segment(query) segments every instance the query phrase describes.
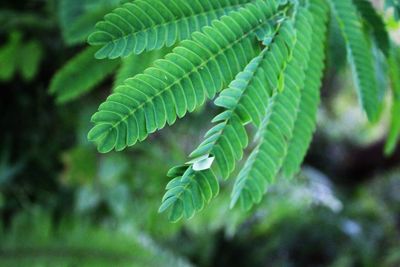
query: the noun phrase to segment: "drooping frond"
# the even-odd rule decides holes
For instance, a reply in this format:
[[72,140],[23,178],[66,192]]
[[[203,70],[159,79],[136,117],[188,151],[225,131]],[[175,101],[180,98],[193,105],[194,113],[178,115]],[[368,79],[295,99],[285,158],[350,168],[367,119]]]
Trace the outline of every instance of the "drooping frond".
[[389,36],[384,23],[383,19],[377,12],[369,0],[353,0],[365,23],[370,29],[375,41],[378,45],[379,49],[387,56],[389,55],[390,42],[389,41]]
[[86,93],[92,89],[102,81],[118,67],[120,60],[99,60],[94,57],[96,49],[91,47],[86,49],[73,58],[62,68],[58,71],[52,80],[50,86],[50,93],[55,95],[58,103],[64,103],[72,100]]
[[217,169],[222,177],[228,178],[235,168],[235,163],[243,157],[243,149],[248,145],[248,138],[244,127],[248,122],[252,122],[256,125],[260,125],[262,120],[265,116],[267,108],[268,100],[272,93],[274,87],[279,83],[278,79],[281,72],[285,65],[294,43],[295,34],[291,22],[286,21],[280,26],[276,28],[275,33],[266,36],[268,43],[259,56],[252,60],[243,72],[239,73],[228,89],[225,89],[215,101],[215,104],[225,109],[225,111],[215,117],[212,121],[217,124],[206,134],[205,139],[196,150],[192,152],[190,156],[195,164],[193,165],[195,171],[197,163],[202,163],[206,158],[211,157],[215,159]]
[[189,220],[195,213],[200,211],[210,202],[212,198],[218,195],[219,189],[218,181],[214,173],[210,169],[195,172],[191,167],[183,166],[174,168],[168,173],[169,177],[173,178],[166,187],[167,191],[162,200],[162,204],[160,207],[159,212],[163,212],[169,208],[170,208],[169,218],[173,223],[184,217]]
[[360,17],[354,4],[348,0],[329,0],[333,11],[337,18],[345,40],[347,44],[348,58],[354,74],[355,81],[361,104],[367,115],[370,121],[376,121],[378,117],[379,107],[378,87],[376,77],[373,61],[373,57],[371,47],[366,36],[363,31],[363,26]]
[[205,139],[190,156],[192,159],[187,166],[182,167],[188,172],[185,179],[181,178],[182,174],[178,174],[167,188],[160,211],[163,211],[171,207],[170,217],[174,220],[178,219],[187,214],[193,215],[194,212],[199,212],[210,199],[206,199],[198,205],[188,204],[180,202],[182,191],[195,197],[198,191],[209,191],[198,182],[205,179],[216,181],[214,169],[224,178],[228,178],[235,167],[236,162],[242,158],[244,149],[248,143],[248,138],[244,125],[250,122],[259,125],[259,119],[265,116],[268,100],[273,89],[278,85],[280,74],[293,47],[295,40],[294,30],[291,22],[285,21],[273,31],[264,37],[266,46],[259,56],[250,62],[243,72],[239,73],[229,87],[222,92],[215,102],[218,106],[223,107],[225,111],[215,117],[213,121],[216,125],[206,133]]
[[207,97],[211,98],[224,87],[255,57],[260,53],[260,48],[256,42],[256,33],[270,28],[266,25],[274,24],[280,17],[279,12],[276,16],[278,5],[273,1],[266,2],[261,0],[237,12],[233,12],[219,21],[215,21],[212,27],[205,27],[202,33],[196,31],[192,36],[193,40],[184,41],[162,60],[155,61],[154,66],[146,70],[141,74],[127,80],[124,85],[117,88],[115,92],[99,107],[99,111],[91,119],[96,125],[89,133],[88,138],[97,143],[100,152],[108,152],[115,148],[118,151],[145,139],[149,134],[164,127],[166,123],[170,125],[174,123],[177,117],[182,117],[204,103]]
[[393,44],[390,50],[389,63],[389,74],[391,82],[392,94],[392,99],[391,120],[389,133],[385,147],[385,154],[390,155],[393,153],[400,138],[400,77],[400,48]]
[[260,129],[261,140],[257,146],[252,152],[238,176],[233,189],[231,207],[239,202],[242,208],[246,210],[250,209],[252,205],[261,201],[263,195],[267,185],[273,181],[281,167],[288,148],[288,140],[291,139],[300,101],[300,90],[303,88],[305,76],[305,69],[308,65],[311,40],[311,25],[313,25],[313,19],[309,12],[304,8],[299,8],[298,13],[295,19],[295,27],[297,34],[297,40],[294,47],[292,56],[285,69],[281,77],[283,82],[281,84],[282,88],[276,87],[269,101],[267,114]]
[[287,177],[291,177],[299,170],[312,139],[313,133],[316,129],[317,111],[320,100],[320,89],[322,81],[322,77],[324,68],[325,50],[326,37],[328,14],[329,8],[325,2],[318,0],[310,0],[310,5],[309,10],[313,16],[311,52],[310,58],[306,72],[305,71],[306,79],[301,94],[300,104],[292,138],[290,141],[287,153],[282,169],[283,174]]
[[[114,91],[91,118],[94,125],[87,137],[96,143],[100,152],[119,151],[131,146],[196,109],[220,92],[214,104],[223,110],[212,120],[214,124],[198,147],[191,153],[186,164],[171,169],[168,175],[173,180],[168,184],[159,212],[169,211],[171,221],[190,217],[204,208],[219,191],[218,179],[227,179],[234,171],[238,162],[243,156],[250,139],[245,127],[250,123],[258,129],[257,144],[239,173],[232,192],[231,207],[238,203],[247,211],[256,203],[260,202],[269,184],[275,180],[280,171],[287,177],[291,177],[298,171],[307,151],[316,127],[316,116],[324,67],[326,34],[330,9],[337,19],[338,36],[343,35],[347,50],[348,59],[353,72],[360,102],[370,121],[375,121],[378,117],[387,82],[385,67],[388,59],[394,97],[391,128],[385,153],[393,152],[400,133],[400,87],[398,51],[392,47],[382,18],[368,0],[129,0],[103,1],[107,4],[122,4],[97,24],[95,32],[88,38],[90,43],[101,47],[97,54],[93,49],[86,51],[70,62],[53,81],[52,88],[62,102],[90,89],[122,62],[122,67],[117,72]],[[99,58],[125,57],[125,59],[105,63],[93,59],[94,54]],[[80,3],[74,1],[80,7],[76,14],[84,14],[85,0]],[[87,80],[79,80],[79,73],[84,73]],[[106,74],[99,69],[105,69],[104,63],[110,68]],[[97,74],[87,74],[94,69]],[[175,49],[168,48],[177,44]]]
[[211,25],[211,21],[218,19],[232,11],[236,10],[248,3],[255,2],[257,0],[224,0],[220,1],[204,0],[171,0],[167,1],[159,0],[137,0],[116,9],[111,13],[105,16],[105,20],[97,24],[95,32],[89,37],[89,43],[93,45],[103,46],[96,55],[99,58],[114,58],[122,56],[126,56],[132,53],[139,54],[146,50],[148,51],[158,49],[164,46],[171,46],[178,41],[188,39],[193,31],[199,31],[203,26]]
[[389,35],[382,17],[378,12],[372,5],[371,1],[367,0],[353,0],[353,2],[356,6],[363,20],[364,28],[367,34],[371,36],[373,41],[372,44],[372,51],[374,66],[375,74],[377,82],[378,94],[378,98],[380,105],[379,109],[381,109],[384,101],[383,100],[387,92],[388,84],[387,74],[388,60],[390,56],[390,40]]

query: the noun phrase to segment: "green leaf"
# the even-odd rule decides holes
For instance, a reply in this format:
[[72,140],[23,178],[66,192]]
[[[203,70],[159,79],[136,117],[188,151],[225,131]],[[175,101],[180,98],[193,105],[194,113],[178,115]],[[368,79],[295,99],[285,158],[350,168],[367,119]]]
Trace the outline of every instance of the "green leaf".
[[[245,128],[246,123],[252,122],[256,125],[259,126],[267,111],[268,100],[279,83],[279,77],[286,64],[292,49],[295,42],[295,34],[292,23],[288,21],[284,21],[273,30],[266,30],[271,33],[265,35],[271,39],[268,46],[264,48],[260,55],[253,59],[246,67],[243,72],[239,73],[231,83],[228,88],[224,90],[215,101],[215,105],[225,108],[223,112],[215,117],[212,121],[217,124],[208,131],[203,142],[189,155],[192,159],[200,158],[215,157],[215,167],[223,178],[228,178],[235,168],[236,162],[240,160],[243,156],[243,150],[248,144],[248,137]],[[274,63],[273,68],[270,67]]]
[[288,142],[291,138],[293,133],[301,96],[300,92],[304,85],[305,75],[305,70],[308,64],[311,44],[311,31],[313,23],[313,18],[307,10],[303,8],[299,8],[295,20],[295,26],[297,38],[291,57],[282,74],[285,79],[284,90],[280,92],[278,86],[274,88],[273,94],[269,101],[267,113],[261,126],[259,135],[261,139],[259,143],[250,155],[241,171],[236,179],[232,193],[231,206],[232,208],[238,201],[244,210],[248,210],[255,204],[260,202],[268,184],[272,183],[276,178],[276,176],[282,165],[288,148]]
[[138,74],[143,73],[143,71],[153,65],[154,61],[163,57],[169,52],[169,49],[162,49],[164,50],[153,51],[145,53],[138,55],[133,54],[126,58],[122,59],[122,63],[121,66],[117,72],[114,83],[115,90],[118,86],[123,85],[123,83],[129,78],[131,78]]
[[391,112],[391,118],[389,134],[387,140],[385,147],[385,154],[389,156],[393,154],[396,148],[396,146],[400,138],[400,86],[400,48],[392,44],[390,52],[389,63],[389,74],[391,82],[391,87],[393,92],[392,97],[393,100]]
[[19,54],[19,58],[20,60],[19,65],[19,69],[23,78],[27,81],[31,81],[36,75],[39,69],[41,60],[42,60],[43,55],[43,51],[41,45],[36,41],[31,41],[21,47]]
[[117,68],[120,62],[119,60],[99,60],[94,58],[96,48],[87,48],[73,58],[55,74],[51,82],[49,92],[55,96],[58,103],[62,104],[75,99],[87,93],[98,85]]
[[282,167],[282,171],[286,177],[291,177],[298,171],[305,156],[312,139],[313,133],[316,129],[317,111],[320,100],[320,88],[322,83],[322,79],[324,67],[325,51],[325,45],[327,38],[328,7],[325,2],[317,0],[310,0],[310,5],[309,10],[313,16],[312,33],[312,38],[310,59],[305,74],[307,78],[301,91],[300,105],[297,113],[297,117],[294,128],[292,137],[289,141],[288,151]]
[[382,17],[373,6],[371,2],[367,0],[353,0],[364,21],[366,25],[370,30],[380,50],[387,56],[389,55],[390,43],[389,39],[389,35],[386,29],[385,24]]
[[173,179],[167,186],[167,191],[162,201],[159,212],[163,212],[170,208],[169,218],[173,223],[183,218],[189,219],[193,217],[195,213],[200,212],[211,200],[213,198],[219,194],[219,185],[216,177],[211,170],[207,170],[196,172],[190,167],[188,167],[184,174]]
[[144,71],[144,73],[127,80],[123,86],[118,87],[112,95],[99,107],[99,111],[91,118],[95,125],[88,135],[89,140],[96,142],[100,152],[108,152],[114,149],[119,151],[144,139],[151,133],[163,128],[168,122],[169,126],[174,123],[177,117],[183,117],[187,111],[191,112],[204,103],[207,98],[212,98],[234,78],[261,50],[256,42],[255,33],[263,29],[267,25],[277,20],[279,16],[271,17],[277,10],[277,6],[272,2],[258,1],[256,5],[249,5],[247,9],[232,13],[221,20],[214,22],[212,27],[205,27],[203,33],[197,32],[193,34],[193,40],[184,41],[162,60],[157,60],[152,67]]
[[115,9],[113,12],[105,16],[105,20],[96,24],[96,31],[90,35],[88,40],[91,45],[102,46],[102,47],[95,56],[99,58],[107,58],[125,57],[132,53],[139,54],[146,50],[149,51],[159,49],[164,46],[169,47],[181,40],[188,39],[193,31],[198,31],[203,27],[211,24],[211,21],[218,19],[232,11],[237,10],[242,7],[247,3],[256,2],[256,0],[225,0],[221,1],[203,0],[193,0],[189,2],[185,0],[171,0],[167,1],[159,0],[138,0],[131,3],[127,3],[120,8]]
[[7,81],[12,79],[18,68],[18,52],[20,47],[20,43],[22,38],[21,34],[18,32],[14,32],[10,34],[8,42],[0,48],[0,81]]
[[331,7],[338,20],[344,38],[347,44],[348,58],[353,71],[358,94],[361,104],[367,115],[370,121],[375,121],[378,119],[380,102],[379,104],[378,88],[373,60],[372,50],[369,41],[363,31],[363,26],[355,5],[350,0],[330,0]]
[[389,156],[393,154],[400,139],[400,115],[399,117],[400,111],[400,100],[398,99],[397,99],[393,101],[391,112],[391,121],[389,134],[387,140],[385,147],[385,154]]

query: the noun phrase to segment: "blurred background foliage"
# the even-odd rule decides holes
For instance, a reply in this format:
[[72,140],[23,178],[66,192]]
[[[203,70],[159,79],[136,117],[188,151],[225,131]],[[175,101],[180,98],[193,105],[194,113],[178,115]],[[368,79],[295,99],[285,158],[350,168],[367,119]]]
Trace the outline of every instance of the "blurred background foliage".
[[[231,184],[223,183],[220,195],[206,210],[190,221],[171,224],[164,215],[156,213],[168,178],[164,175],[170,167],[185,160],[185,156],[201,138],[208,127],[207,123],[218,111],[210,105],[188,116],[172,127],[153,135],[146,141],[124,152],[100,155],[86,139],[91,115],[104,97],[125,79],[141,72],[154,61],[167,53],[169,49],[116,60],[96,60],[93,56],[95,51],[84,44],[96,21],[125,0],[33,0],[28,1],[3,1],[0,5],[0,213],[0,266],[255,266],[326,266],[339,267],[362,266],[400,267],[400,150],[395,151],[392,157],[385,157],[383,153],[387,127],[368,124],[358,106],[347,67],[343,41],[333,19],[329,32],[332,45],[328,49],[328,66],[323,88],[323,101],[319,113],[319,127],[302,171],[295,180],[279,182],[270,188],[266,199],[249,214],[227,209]],[[389,12],[387,23],[395,33],[399,26],[390,14],[398,15],[398,10]],[[389,124],[390,110],[383,110],[385,121]],[[387,88],[387,81],[381,81],[383,89]]]

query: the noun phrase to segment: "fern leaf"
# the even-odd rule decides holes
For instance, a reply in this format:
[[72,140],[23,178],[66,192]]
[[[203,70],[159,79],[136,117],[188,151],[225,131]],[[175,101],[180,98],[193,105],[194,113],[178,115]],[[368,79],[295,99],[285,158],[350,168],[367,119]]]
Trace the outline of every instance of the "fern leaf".
[[339,23],[344,39],[346,40],[349,60],[351,66],[354,74],[357,90],[361,104],[367,115],[370,121],[375,121],[378,119],[379,107],[379,101],[377,81],[376,79],[372,51],[366,35],[363,32],[362,23],[355,6],[352,1],[346,0],[329,0],[330,3]]
[[385,24],[382,17],[377,12],[370,1],[366,0],[353,0],[357,8],[368,27],[369,27],[380,50],[387,56],[389,55],[390,44],[389,39],[389,35],[385,27]]
[[[218,123],[213,128],[209,130],[205,137],[205,141],[190,155],[192,159],[189,166],[185,166],[191,174],[189,179],[182,179],[178,177],[173,180],[174,187],[170,186],[163,200],[161,211],[171,207],[170,219],[175,220],[181,218],[176,211],[188,209],[185,203],[175,203],[179,199],[176,194],[182,194],[182,187],[185,187],[185,193],[196,196],[198,190],[205,191],[210,191],[206,188],[198,187],[197,183],[204,179],[205,173],[208,173],[208,179],[216,180],[214,171],[210,170],[211,165],[216,166],[219,172],[223,177],[227,178],[234,168],[236,161],[242,158],[243,154],[243,149],[248,145],[248,137],[244,127],[246,123],[258,120],[258,113],[264,114],[266,109],[265,105],[273,87],[270,83],[278,83],[278,78],[280,70],[283,66],[293,45],[295,36],[291,23],[285,21],[281,26],[277,27],[276,31],[268,37],[272,39],[269,45],[254,59],[249,63],[245,70],[238,74],[234,81],[230,84],[229,88],[223,91],[215,101],[216,105],[223,107],[226,110],[214,118],[213,122]],[[194,211],[198,212],[209,202],[210,198],[201,202]],[[174,207],[184,205],[184,209]],[[266,72],[271,75],[268,81]],[[274,67],[268,71],[269,66]],[[213,163],[215,157],[216,164]],[[195,186],[190,186],[191,182]],[[176,192],[176,188],[181,188]]]
[[313,133],[316,128],[316,120],[318,105],[320,101],[320,89],[322,81],[322,77],[324,68],[325,48],[328,14],[329,9],[326,3],[318,0],[310,0],[310,5],[309,9],[313,17],[311,55],[305,74],[307,78],[302,89],[299,109],[293,132],[293,136],[289,143],[288,151],[282,169],[285,176],[290,177],[294,175],[299,169],[312,139]]
[[102,81],[117,68],[119,64],[119,60],[98,60],[94,58],[96,48],[87,48],[69,61],[62,69],[58,71],[52,80],[50,86],[50,93],[56,95],[57,103],[64,103],[72,100],[86,93],[92,89]]
[[206,97],[211,98],[224,87],[255,57],[260,53],[260,47],[255,43],[257,33],[280,18],[280,15],[271,16],[277,12],[278,6],[272,1],[265,2],[261,0],[237,12],[233,12],[219,21],[215,21],[212,27],[204,27],[204,33],[197,32],[193,34],[193,40],[184,41],[162,60],[155,61],[153,68],[146,69],[144,73],[127,80],[125,84],[117,88],[115,92],[99,107],[99,111],[91,119],[96,125],[88,134],[89,139],[97,143],[100,152],[108,152],[115,148],[118,151],[133,145],[138,141],[144,140],[149,134],[164,127],[166,123],[170,125],[174,123],[177,117],[183,117],[187,111],[191,112],[206,101]]
[[300,99],[300,89],[304,87],[305,71],[309,57],[309,53],[311,42],[311,27],[313,19],[309,12],[303,8],[299,8],[295,23],[295,28],[297,32],[302,34],[297,34],[297,40],[293,50],[293,54],[281,78],[284,82],[282,91],[279,87],[274,89],[274,93],[269,102],[267,114],[260,129],[260,135],[262,139],[256,148],[252,152],[238,176],[233,189],[231,206],[232,208],[238,201],[243,209],[248,210],[256,203],[260,202],[266,188],[267,184],[272,182],[275,178],[282,164],[287,151],[288,143],[292,135]]
[[211,170],[206,170],[198,172],[193,171],[191,167],[184,166],[182,167],[174,168],[169,173],[169,177],[175,177],[166,187],[167,191],[163,198],[162,203],[158,212],[163,212],[169,208],[170,208],[169,218],[171,222],[175,222],[184,217],[189,220],[196,212],[202,211],[203,207],[210,202],[212,198],[219,194],[219,186],[217,178]]
[[[204,200],[194,209],[191,201],[188,208],[186,203],[176,203],[179,199],[176,195],[181,194],[184,186],[185,194],[192,195],[195,199],[198,189],[197,183],[204,179],[204,174],[208,173],[208,178],[216,181],[215,172],[209,169],[215,165],[221,176],[227,178],[235,167],[236,161],[242,158],[244,149],[248,143],[248,138],[244,126],[251,121],[257,124],[260,116],[265,116],[267,101],[272,90],[278,83],[279,75],[284,66],[294,44],[295,35],[292,23],[285,21],[269,36],[265,39],[271,39],[268,46],[254,59],[250,62],[243,72],[239,73],[228,89],[224,90],[216,100],[215,104],[222,107],[226,110],[215,117],[212,122],[218,123],[205,135],[205,141],[190,155],[192,159],[185,168],[190,172],[189,179],[175,178],[172,183],[175,186],[167,186],[168,191],[163,199],[161,212],[171,207],[170,219],[174,221],[184,216],[178,213],[187,209],[198,213],[209,201]],[[209,191],[208,188],[199,188],[203,191]],[[183,176],[178,171],[177,176]],[[176,205],[184,207],[175,208]],[[213,164],[215,158],[216,164]]]
[[272,94],[273,88],[277,86],[280,73],[284,66],[294,44],[294,40],[295,36],[292,23],[285,21],[282,26],[277,27],[274,33],[265,37],[269,40],[269,45],[264,49],[259,56],[252,60],[243,72],[239,73],[228,89],[224,90],[216,100],[215,104],[225,109],[225,111],[214,118],[213,122],[217,123],[206,135],[204,140],[190,156],[193,162],[193,169],[197,170],[196,163],[202,163],[208,156],[215,160],[215,165],[222,177],[228,178],[235,168],[236,162],[242,158],[244,149],[248,143],[248,137],[244,125],[252,121],[255,125],[260,125],[262,120],[265,116],[267,108],[268,100]]
[[256,0],[225,0],[221,1],[203,0],[171,0],[167,1],[159,0],[138,0],[131,3],[126,4],[105,16],[105,20],[97,24],[95,32],[91,34],[88,40],[91,45],[102,46],[102,47],[95,56],[99,58],[114,58],[122,56],[126,56],[132,53],[139,54],[146,50],[148,51],[158,49],[164,46],[171,46],[181,40],[188,39],[193,31],[198,31],[204,26],[210,25],[212,20],[218,19],[232,11],[237,10],[242,7],[247,3],[256,2]]

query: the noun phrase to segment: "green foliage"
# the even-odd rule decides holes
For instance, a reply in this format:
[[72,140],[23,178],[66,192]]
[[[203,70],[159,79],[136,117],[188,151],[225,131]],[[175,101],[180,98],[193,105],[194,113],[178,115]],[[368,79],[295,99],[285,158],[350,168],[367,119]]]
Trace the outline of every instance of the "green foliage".
[[133,54],[127,57],[122,59],[122,62],[120,68],[117,72],[114,83],[114,88],[116,88],[124,83],[125,80],[143,72],[146,69],[151,66],[154,61],[166,55],[169,49],[165,49],[163,50],[158,50],[140,54],[140,55]]
[[[370,121],[376,122],[379,118],[385,92],[386,73],[378,69],[390,61],[390,41],[383,19],[367,0],[355,0],[253,1],[226,0],[217,2],[176,0],[166,2],[139,0],[121,6],[105,16],[104,21],[99,22],[89,38],[89,43],[100,47],[95,57],[110,59],[127,56],[117,77],[116,88],[93,116],[94,127],[89,132],[88,139],[96,143],[100,152],[120,151],[146,139],[151,134],[192,112],[219,93],[213,104],[223,110],[211,121],[216,124],[205,134],[204,139],[190,155],[187,164],[170,169],[168,176],[173,179],[167,186],[160,211],[170,210],[170,220],[176,221],[183,217],[190,218],[205,207],[219,192],[218,179],[228,179],[235,171],[237,163],[244,157],[246,148],[252,139],[256,140],[255,146],[239,172],[231,197],[231,206],[238,202],[247,210],[260,201],[267,188],[280,175],[290,178],[298,172],[312,139],[316,126],[316,115],[320,98],[320,89],[324,72],[329,12],[334,14],[345,42],[349,61],[353,74],[361,105]],[[162,59],[153,61],[153,52],[137,55],[143,52],[171,46],[180,41],[179,45]],[[248,131],[253,126],[258,134],[253,138]],[[390,141],[396,136],[393,126]],[[136,69],[135,62],[144,62]]]
[[353,1],[357,8],[364,21],[364,24],[368,27],[372,34],[376,43],[377,43],[380,50],[387,56],[389,53],[390,46],[389,35],[386,30],[384,22],[382,18],[375,9],[370,1],[366,0],[355,0]]
[[362,23],[355,5],[351,1],[345,0],[330,0],[333,12],[336,16],[347,44],[348,58],[353,71],[360,101],[370,120],[375,122],[378,118],[379,106],[378,87],[376,78],[371,47],[369,42],[363,31]]
[[267,114],[259,130],[260,141],[249,157],[239,175],[234,186],[232,196],[232,206],[238,201],[244,210],[249,210],[253,204],[260,202],[268,184],[272,183],[281,167],[288,148],[288,141],[292,138],[294,126],[300,102],[301,90],[304,85],[305,73],[309,60],[311,44],[311,31],[307,30],[311,28],[313,23],[313,19],[310,13],[304,9],[299,9],[295,18],[296,42],[285,68],[280,77],[283,81],[280,86],[274,87],[269,102]]
[[0,81],[7,81],[12,79],[18,72],[25,81],[31,81],[36,75],[39,70],[40,64],[43,55],[41,46],[36,40],[31,40],[27,42],[22,40],[22,34],[19,32],[14,32],[10,34],[8,42],[4,46],[0,47]]
[[400,69],[400,48],[393,44],[390,52],[389,63],[389,73],[391,81],[391,85],[393,93],[392,95],[392,99],[391,120],[389,133],[387,141],[385,148],[385,153],[390,156],[394,151],[398,142],[400,139],[400,115],[399,117],[400,111],[400,75],[399,77]]
[[172,266],[183,267],[192,267],[186,260],[175,255],[169,251],[153,244],[151,240],[144,235],[130,234],[104,227],[92,226],[89,222],[79,221],[73,223],[67,220],[57,224],[52,223],[50,216],[36,209],[32,212],[18,215],[14,220],[12,226],[7,230],[0,228],[2,239],[0,246],[1,256],[0,265],[5,267],[20,266],[83,266],[87,267],[96,266],[121,266],[140,267],[144,266],[155,267],[168,267]]
[[50,85],[50,93],[56,95],[57,102],[62,103],[73,100],[89,91],[101,82],[119,66],[120,60],[115,60],[111,61],[94,59],[94,55],[96,50],[95,48],[87,48],[73,58],[55,74]]
[[93,32],[96,22],[118,5],[121,0],[61,0],[58,4],[59,23],[60,23],[64,39],[66,43],[71,45],[81,43],[85,41],[89,34]]
[[253,0],[233,0],[213,1],[207,0],[188,2],[184,0],[172,0],[167,2],[159,0],[150,1],[139,0],[124,5],[105,17],[105,21],[99,22],[96,26],[96,30],[89,38],[89,44],[103,46],[96,55],[99,58],[114,58],[122,56],[126,56],[132,53],[139,54],[146,50],[148,51],[158,49],[164,46],[171,46],[181,40],[188,39],[192,32],[199,30],[204,26],[209,25],[211,21],[229,13],[231,11],[237,9],[247,3],[255,1]]
[[388,85],[387,74],[387,58],[389,58],[390,48],[390,39],[383,18],[379,15],[377,10],[373,6],[371,2],[366,0],[355,0],[353,1],[357,8],[363,20],[364,29],[366,33],[372,36],[371,40],[372,40],[371,44],[374,61],[375,68],[378,88],[378,99],[380,102],[380,109],[382,109],[383,102],[387,89]]
[[[262,55],[257,57],[249,63],[243,72],[239,73],[228,89],[225,89],[215,101],[215,105],[227,109],[212,120],[217,124],[206,133],[205,140],[189,155],[192,159],[184,177],[177,177],[172,185],[167,187],[168,191],[164,197],[161,211],[170,206],[174,207],[171,212],[171,217],[175,218],[180,216],[175,209],[175,205],[180,205],[180,199],[176,197],[174,191],[181,187],[185,188],[186,192],[193,194],[197,191],[209,191],[206,184],[206,188],[197,182],[204,180],[206,176],[212,182],[216,181],[216,177],[212,171],[207,170],[214,160],[213,168],[224,178],[228,178],[235,168],[235,161],[240,160],[243,155],[243,149],[248,145],[248,137],[244,125],[252,121],[258,124],[267,111],[264,103],[263,105],[263,98],[268,98],[269,93],[267,88],[261,87],[265,83],[269,83],[266,79],[265,72],[269,62],[274,54],[272,51],[284,51],[289,47],[293,45],[292,34],[293,29],[290,23],[284,22],[283,25],[279,25],[274,31],[265,36],[265,41],[271,33],[271,39],[267,45],[263,50]],[[196,198],[193,198],[194,208],[188,213],[192,215],[193,210],[199,211],[205,206],[202,204],[197,204]],[[186,183],[190,184],[189,181],[197,186],[189,187],[185,187]],[[187,204],[183,204],[184,208],[190,209]],[[217,190],[210,191],[217,193]],[[275,81],[278,82],[278,76]],[[181,179],[181,183],[177,182]]]
[[189,168],[185,167],[178,167],[170,170],[167,176],[175,178],[166,186],[167,191],[162,200],[162,204],[158,212],[162,212],[171,207],[169,218],[173,223],[184,217],[188,219],[193,217],[195,213],[201,211],[211,200],[214,197],[219,193],[219,184],[214,174],[211,170],[206,170],[199,172],[194,171],[190,166]]
[[17,61],[15,60],[17,56],[18,50],[18,46],[20,42],[21,38],[21,34],[16,32],[11,34],[9,38],[8,43],[1,47],[0,52],[0,80],[8,80],[12,78],[17,69]]
[[[11,76],[1,81],[0,112],[2,116],[0,141],[0,266],[191,266],[188,261],[200,267],[271,266],[400,266],[398,219],[400,199],[398,193],[400,172],[394,170],[390,182],[385,175],[389,168],[394,168],[399,150],[395,149],[399,133],[399,49],[389,41],[387,31],[398,27],[389,13],[373,8],[368,0],[352,0],[358,13],[363,32],[372,52],[384,125],[370,125],[357,105],[357,98],[346,63],[346,44],[328,0],[276,0],[276,9],[263,12],[260,6],[273,0],[236,1],[242,5],[206,23],[210,28],[196,28],[187,39],[191,42],[177,39],[173,47],[165,47],[113,60],[95,60],[95,48],[87,49],[83,43],[101,16],[126,2],[139,4],[138,0],[100,0],[64,1],[64,9],[81,6],[67,16],[72,21],[62,26],[57,16],[62,0],[24,1],[7,1],[0,10],[1,51],[13,51],[0,65],[13,68]],[[179,90],[169,88],[185,101],[205,95],[204,104],[196,101],[174,125],[152,135],[148,131],[146,121],[140,126],[149,137],[124,151],[99,154],[86,136],[92,126],[90,119],[102,99],[151,70],[158,69],[153,78],[165,82],[162,74],[173,68],[189,66],[169,79],[169,84],[179,80]],[[58,91],[50,98],[46,89],[58,67],[88,50],[92,51],[85,64],[78,61],[58,84]],[[117,65],[95,85],[82,89],[87,83],[78,77],[98,78],[90,72],[100,65]],[[244,24],[256,22],[264,13],[266,17],[262,30],[244,36]],[[388,122],[391,103],[391,130],[388,134],[386,153],[394,156],[386,159],[379,152]],[[193,71],[196,56],[208,67],[209,76]],[[67,105],[54,105],[61,95],[73,94],[67,102],[78,99],[79,92],[87,95]],[[316,127],[318,112],[318,131],[303,168],[299,169]],[[230,42],[216,60],[209,51],[225,41]],[[126,89],[130,95],[140,95],[145,84]],[[12,32],[17,32],[14,48],[1,50],[9,45]],[[211,97],[204,88],[218,80]],[[191,7],[206,0],[181,0]],[[391,80],[391,96],[386,96],[390,87],[379,79]],[[35,75],[32,70],[36,59],[40,63]],[[215,6],[227,1],[209,0]],[[66,32],[74,37],[67,42],[64,38]],[[159,65],[166,57],[170,66]],[[162,84],[155,89],[161,91],[167,87]],[[24,82],[24,76],[32,77],[29,83]],[[179,118],[173,101],[174,117]],[[162,223],[169,217],[174,224]],[[151,5],[157,1],[140,0]],[[206,36],[199,47],[200,36]],[[175,99],[174,95],[162,103]],[[144,117],[161,112],[148,113]]]
[[[166,123],[170,125],[174,123],[177,117],[183,117],[187,111],[191,112],[197,107],[205,103],[206,98],[212,98],[233,79],[234,75],[259,53],[259,48],[251,40],[256,41],[256,32],[264,32],[270,23],[274,22],[277,18],[270,18],[276,7],[273,2],[268,4],[260,1],[253,5],[213,23],[213,27],[204,27],[204,33],[196,32],[192,36],[194,40],[187,40],[183,42],[162,60],[154,62],[155,67],[147,69],[144,73],[127,80],[124,85],[116,89],[114,93],[100,107],[98,112],[91,118],[96,125],[88,135],[89,139],[97,143],[99,151],[105,153],[114,149],[118,151],[145,139],[149,134],[164,127]],[[243,30],[235,25],[235,21],[241,22]],[[220,38],[225,34],[227,38]]]
[[39,69],[39,65],[43,55],[42,49],[40,43],[39,43],[35,41],[31,41],[27,43],[26,43],[19,53],[19,57],[21,58],[20,68],[20,72],[23,78],[27,81],[29,81],[33,79],[36,75]]
[[316,0],[310,2],[310,11],[313,16],[311,52],[307,68],[305,71],[305,77],[304,86],[301,90],[301,97],[296,120],[293,131],[292,137],[290,140],[286,157],[282,167],[282,170],[285,176],[290,177],[297,173],[306,154],[308,148],[312,140],[313,133],[316,129],[317,113],[318,105],[320,101],[320,90],[324,68],[325,49],[328,13],[328,6],[324,3],[320,3]]
[[[194,168],[212,154],[215,159],[217,168],[222,177],[228,178],[235,168],[235,162],[242,158],[244,149],[248,144],[248,137],[244,127],[247,123],[252,122],[258,127],[267,113],[267,102],[264,100],[269,98],[273,90],[279,84],[279,79],[283,79],[280,72],[286,62],[285,61],[293,46],[294,30],[290,22],[285,21],[280,25],[278,25],[274,31],[270,30],[264,38],[264,44],[266,45],[261,54],[250,62],[243,72],[239,73],[235,79],[227,89],[223,90],[219,96],[215,101],[215,105],[226,110],[214,118],[212,122],[217,123],[206,135],[205,139],[196,150],[191,153]],[[275,69],[269,71],[269,62],[275,61],[277,65]],[[277,56],[278,51],[282,52],[282,57]],[[266,79],[269,75],[270,79]]]

